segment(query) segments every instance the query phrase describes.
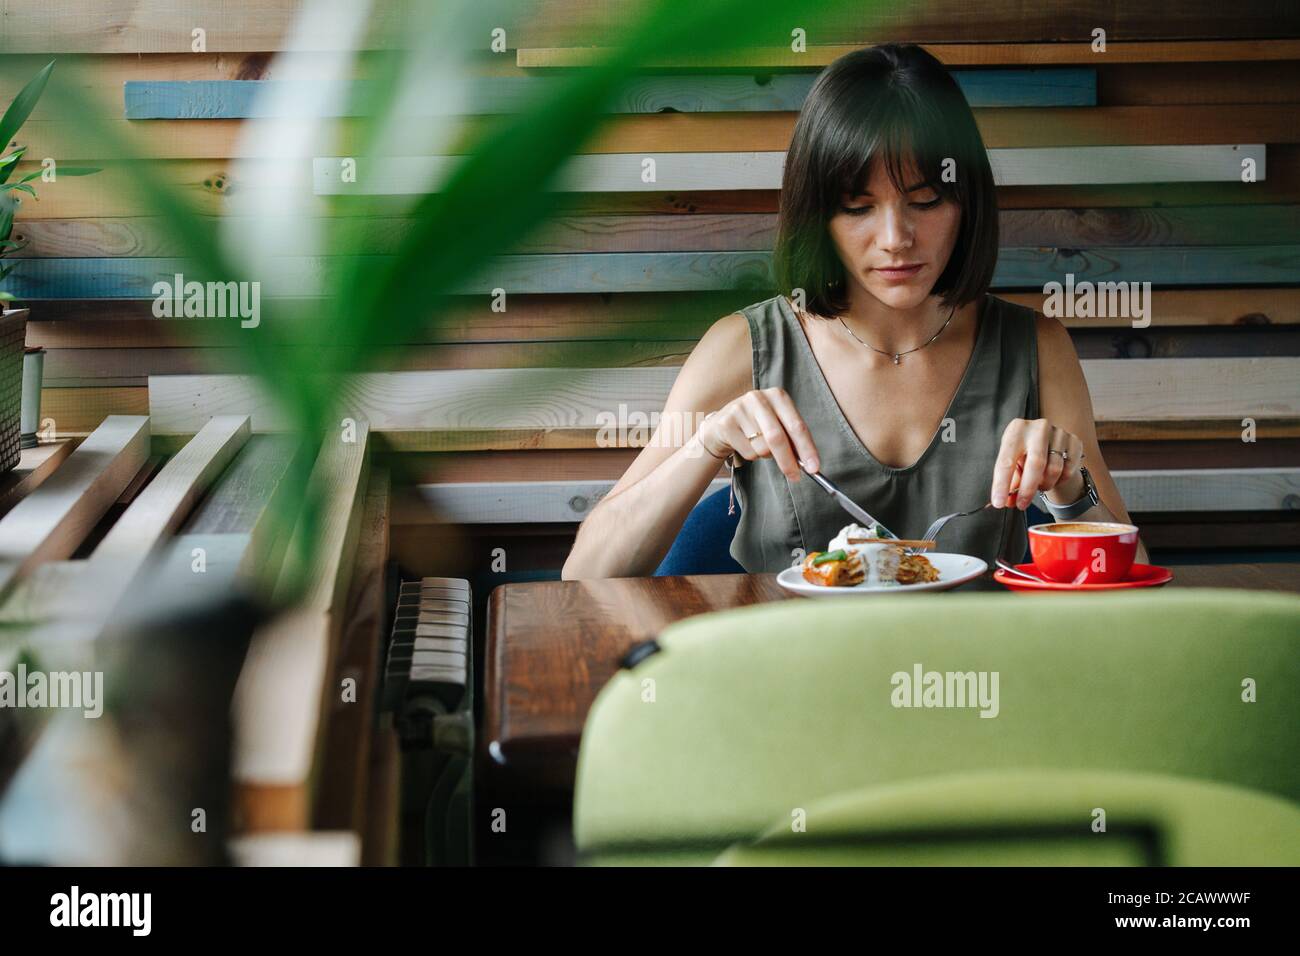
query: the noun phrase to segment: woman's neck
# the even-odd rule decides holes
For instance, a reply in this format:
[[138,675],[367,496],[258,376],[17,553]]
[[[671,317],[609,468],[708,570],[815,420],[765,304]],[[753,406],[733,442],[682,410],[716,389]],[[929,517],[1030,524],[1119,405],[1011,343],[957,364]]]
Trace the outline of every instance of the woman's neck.
[[[939,296],[931,295],[912,309],[898,309],[887,305],[859,285],[855,284],[850,288],[848,309],[839,315],[839,319],[858,337],[885,352],[900,352],[920,346],[937,333],[950,318],[950,309],[943,305]],[[968,310],[963,306],[952,316],[953,324],[958,324]]]

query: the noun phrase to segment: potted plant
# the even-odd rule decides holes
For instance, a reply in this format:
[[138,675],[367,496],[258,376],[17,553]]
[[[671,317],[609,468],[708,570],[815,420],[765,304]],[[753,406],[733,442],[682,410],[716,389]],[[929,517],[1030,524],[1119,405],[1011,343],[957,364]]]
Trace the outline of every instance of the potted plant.
[[[27,119],[44,89],[55,65],[52,60],[24,86],[0,118],[0,471],[8,471],[19,462],[23,440],[22,420],[39,423],[40,376],[42,365],[38,349],[32,361],[24,362],[25,330],[29,310],[7,308],[16,297],[4,288],[4,282],[16,267],[16,263],[6,265],[3,260],[25,246],[28,242],[12,238],[15,215],[20,209],[23,194],[36,198],[35,181],[54,182],[58,176],[80,176],[97,172],[98,168],[57,166],[43,163],[42,168],[14,178],[27,148],[24,144],[8,151],[18,131]],[[20,416],[24,393],[36,406]],[[35,378],[26,389],[22,386],[25,368]],[[34,444],[34,430],[25,444]]]

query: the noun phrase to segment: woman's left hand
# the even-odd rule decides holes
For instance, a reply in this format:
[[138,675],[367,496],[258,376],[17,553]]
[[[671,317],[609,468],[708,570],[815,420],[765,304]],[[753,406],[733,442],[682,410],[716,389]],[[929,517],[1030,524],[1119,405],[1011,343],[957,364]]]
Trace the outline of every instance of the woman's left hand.
[[[1025,510],[1040,489],[1059,504],[1076,500],[1082,492],[1083,482],[1078,470],[1084,456],[1083,444],[1077,436],[1054,425],[1046,419],[1013,419],[1004,431],[994,470],[990,501],[997,508],[1014,506]],[[1017,467],[1021,471],[1018,489],[1012,486]]]

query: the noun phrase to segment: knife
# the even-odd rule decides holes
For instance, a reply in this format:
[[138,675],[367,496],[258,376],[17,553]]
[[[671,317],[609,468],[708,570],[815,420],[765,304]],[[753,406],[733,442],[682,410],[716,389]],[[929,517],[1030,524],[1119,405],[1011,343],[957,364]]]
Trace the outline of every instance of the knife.
[[834,498],[839,505],[865,527],[876,526],[879,530],[880,535],[886,538],[898,539],[898,536],[888,529],[884,525],[842,492],[836,485],[819,472],[809,470],[804,463],[800,462],[806,473],[824,490]]

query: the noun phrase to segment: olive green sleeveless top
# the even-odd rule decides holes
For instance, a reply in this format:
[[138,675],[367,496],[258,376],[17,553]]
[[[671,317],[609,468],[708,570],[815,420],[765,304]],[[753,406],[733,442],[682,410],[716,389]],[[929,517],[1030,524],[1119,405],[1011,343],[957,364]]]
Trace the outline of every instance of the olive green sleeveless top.
[[[1002,433],[1012,418],[1038,418],[1037,343],[1033,310],[985,294],[979,305],[976,343],[964,373],[942,421],[921,457],[909,467],[895,468],[879,463],[852,430],[825,378],[789,300],[780,295],[741,309],[748,321],[752,344],[753,388],[784,387],[808,425],[819,452],[822,472],[862,507],[902,538],[919,538],[937,516],[975,508],[987,501]],[[790,483],[771,459],[761,459],[738,467],[733,478],[741,515],[730,553],[748,572],[775,572],[795,564],[803,553],[823,550],[841,527],[854,521],[811,479]],[[992,509],[950,522],[939,536],[937,550],[978,556],[992,567],[998,554],[1018,562],[1027,544],[1025,513],[1015,508]]]

